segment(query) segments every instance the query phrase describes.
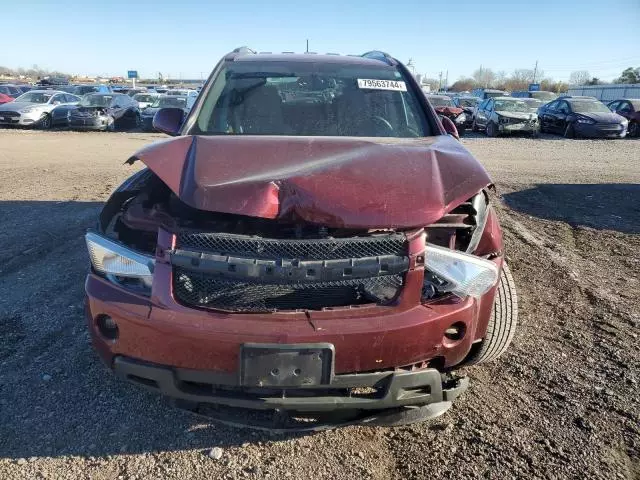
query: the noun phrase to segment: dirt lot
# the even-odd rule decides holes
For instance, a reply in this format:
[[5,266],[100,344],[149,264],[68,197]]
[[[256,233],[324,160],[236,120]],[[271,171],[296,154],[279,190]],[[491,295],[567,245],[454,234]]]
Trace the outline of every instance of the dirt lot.
[[[521,326],[510,351],[496,363],[469,369],[473,385],[448,413],[431,423],[394,429],[352,427],[310,435],[278,436],[216,425],[171,408],[159,398],[116,380],[105,370],[90,347],[83,317],[83,283],[88,261],[82,235],[93,223],[109,192],[134,169],[121,164],[136,149],[162,136],[130,133],[105,134],[0,130],[0,423],[0,479],[45,478],[58,479],[257,478],[546,478],[640,478],[640,347],[640,140],[603,141],[566,140],[548,136],[539,140],[468,137],[462,141],[489,169],[503,198],[498,207],[506,237],[508,259],[519,290]],[[223,449],[219,461],[206,456],[214,446]]]

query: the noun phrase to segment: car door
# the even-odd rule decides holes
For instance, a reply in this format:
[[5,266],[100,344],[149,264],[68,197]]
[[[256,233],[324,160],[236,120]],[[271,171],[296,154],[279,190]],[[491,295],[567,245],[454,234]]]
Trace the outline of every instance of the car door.
[[556,132],[563,133],[566,129],[567,122],[567,118],[570,114],[571,110],[568,102],[562,100],[558,102],[558,106],[554,114],[554,129]]
[[490,99],[485,99],[480,106],[477,113],[477,122],[476,120],[477,125],[483,128],[486,128],[491,109],[491,104],[494,102]]
[[123,105],[122,96],[123,95],[117,94],[112,98],[110,106],[111,115],[115,120],[119,120],[123,115],[126,110]]
[[559,101],[552,101],[541,108],[539,112],[539,121],[542,129],[551,130],[552,128],[552,114],[555,110],[556,106],[558,105]]

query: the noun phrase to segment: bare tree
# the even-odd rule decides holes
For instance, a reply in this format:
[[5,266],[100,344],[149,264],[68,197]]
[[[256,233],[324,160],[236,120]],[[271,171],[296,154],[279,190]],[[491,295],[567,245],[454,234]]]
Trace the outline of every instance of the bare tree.
[[483,87],[488,87],[492,86],[496,79],[496,75],[491,69],[487,68],[480,67],[480,68],[473,72],[472,77],[476,82],[478,84]]
[[585,70],[581,70],[579,71],[574,71],[570,73],[569,80],[569,85],[583,85],[587,83],[591,78],[589,72]]

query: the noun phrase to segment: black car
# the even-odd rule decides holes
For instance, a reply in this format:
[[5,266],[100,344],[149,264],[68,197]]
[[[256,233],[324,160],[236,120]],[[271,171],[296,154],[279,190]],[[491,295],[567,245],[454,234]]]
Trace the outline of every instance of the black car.
[[592,97],[575,97],[565,96],[542,106],[538,110],[538,115],[541,132],[549,132],[561,134],[568,138],[582,137],[601,138],[623,138],[627,133],[628,121],[623,117],[613,112],[601,102]]
[[112,131],[123,128],[134,128],[139,126],[141,122],[139,110],[137,104],[132,98],[124,94],[110,93],[104,94],[102,93],[86,94],[75,109],[69,111],[68,119],[70,128],[74,129],[91,130],[101,130]]

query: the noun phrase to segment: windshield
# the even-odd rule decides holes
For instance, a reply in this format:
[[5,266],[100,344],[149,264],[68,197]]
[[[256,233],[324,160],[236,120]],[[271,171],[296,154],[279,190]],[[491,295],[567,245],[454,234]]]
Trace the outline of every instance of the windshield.
[[602,103],[598,101],[580,100],[574,100],[570,102],[572,110],[577,113],[611,113],[608,107],[607,107]]
[[530,99],[522,99],[523,102],[528,106],[531,111],[537,111],[537,110],[544,102],[541,100],[533,98],[528,98]]
[[478,103],[478,99],[476,98],[458,98],[457,100],[457,104],[461,107],[475,107]]
[[185,108],[187,101],[187,97],[183,96],[162,96],[156,98],[151,106],[153,108],[175,107],[176,108]]
[[549,102],[556,99],[558,95],[552,92],[540,91],[532,91],[534,92],[530,92],[531,98],[537,99],[545,102]]
[[28,92],[20,96],[14,101],[19,102],[23,102],[43,104],[47,103],[55,93],[32,92]]
[[514,112],[521,113],[529,113],[530,108],[524,101],[520,100],[495,100],[495,104],[494,111]]
[[76,86],[74,91],[73,92],[74,94],[79,95],[84,95],[88,93],[95,92],[99,89],[98,88],[94,86]]
[[108,107],[113,97],[110,95],[90,94],[84,96],[81,100],[79,104],[82,107]]
[[439,96],[429,96],[427,97],[431,105],[435,107],[441,107],[439,106],[445,107],[449,106],[450,107],[454,105],[449,97]]
[[156,100],[157,96],[149,94],[137,94],[133,96],[133,99],[137,101],[138,102],[144,102],[148,103],[152,102]]
[[429,135],[416,95],[407,87],[401,74],[395,67],[359,64],[273,61],[261,63],[253,62],[228,64],[209,89],[191,133],[212,134],[392,137],[419,137]]

